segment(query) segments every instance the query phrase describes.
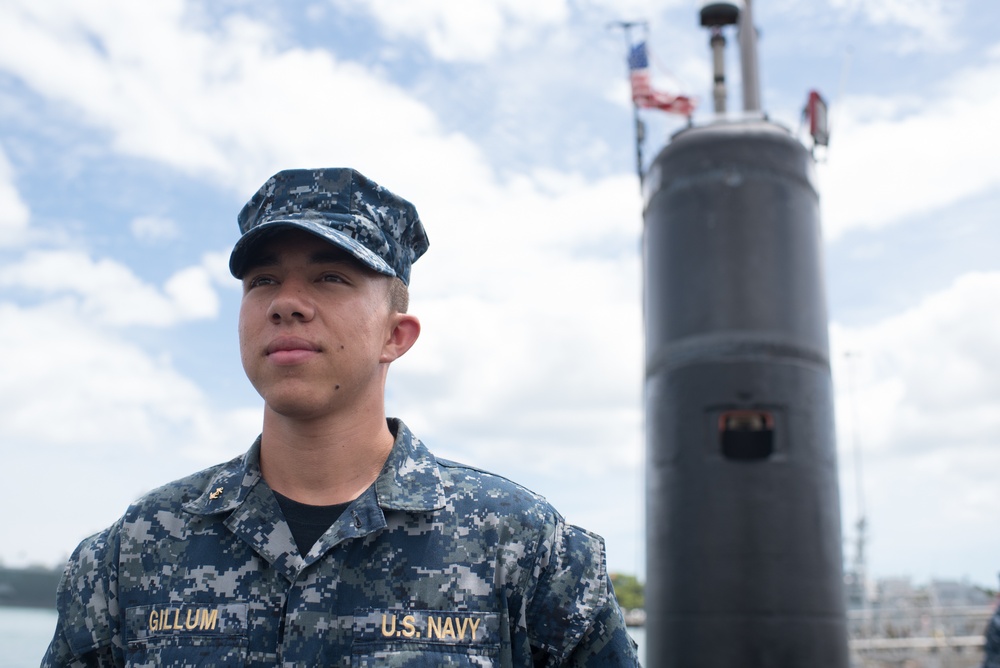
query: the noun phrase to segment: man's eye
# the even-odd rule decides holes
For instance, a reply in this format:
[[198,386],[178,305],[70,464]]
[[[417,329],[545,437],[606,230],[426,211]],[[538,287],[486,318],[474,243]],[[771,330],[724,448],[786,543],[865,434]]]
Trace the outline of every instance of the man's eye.
[[344,279],[342,275],[336,274],[324,274],[321,279],[322,281],[326,282],[343,283]]
[[250,279],[247,284],[249,288],[259,287],[263,285],[269,285],[274,283],[273,279],[267,276],[258,276]]

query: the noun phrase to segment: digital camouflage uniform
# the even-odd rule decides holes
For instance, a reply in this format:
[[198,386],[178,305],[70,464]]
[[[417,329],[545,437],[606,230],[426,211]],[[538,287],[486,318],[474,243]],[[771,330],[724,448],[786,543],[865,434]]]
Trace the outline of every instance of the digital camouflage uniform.
[[82,542],[71,558],[58,590],[58,627],[42,666],[446,666],[633,666],[638,664],[606,572],[602,539],[567,523],[544,499],[502,477],[433,457],[399,420],[389,420],[396,441],[379,479],[341,515],[305,556],[300,554],[275,498],[259,472],[259,439],[246,455],[162,487],[136,502],[113,527]]
[[987,626],[985,634],[985,657],[981,668],[1000,668],[1000,606],[999,604]]

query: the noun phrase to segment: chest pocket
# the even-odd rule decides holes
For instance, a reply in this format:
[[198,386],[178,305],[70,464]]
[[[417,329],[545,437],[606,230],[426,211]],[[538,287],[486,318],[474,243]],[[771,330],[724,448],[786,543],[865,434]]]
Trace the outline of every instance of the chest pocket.
[[218,666],[241,666],[245,664],[248,644],[247,625],[248,605],[242,604],[200,605],[172,604],[133,607],[126,610],[125,649],[127,666],[132,668],[147,667]]
[[488,668],[499,665],[499,652],[500,648],[498,615],[491,613],[388,609],[384,610],[360,610],[355,613],[354,636],[352,646],[352,668],[396,668],[465,667]]

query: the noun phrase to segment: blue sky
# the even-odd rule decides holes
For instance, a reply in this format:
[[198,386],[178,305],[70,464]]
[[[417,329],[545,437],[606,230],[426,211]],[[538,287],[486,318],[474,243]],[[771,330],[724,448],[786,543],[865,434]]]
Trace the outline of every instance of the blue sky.
[[[697,2],[628,0],[368,0],[256,1],[9,0],[0,6],[0,421],[6,476],[0,499],[10,511],[0,525],[0,560],[8,564],[59,563],[82,537],[111,523],[139,493],[243,451],[259,431],[261,403],[239,367],[235,322],[240,292],[226,268],[240,206],[270,174],[287,167],[351,165],[415,203],[428,229],[432,248],[413,269],[412,310],[425,325],[420,341],[390,372],[389,412],[401,417],[439,454],[501,472],[545,495],[570,519],[606,536],[611,570],[642,573],[642,411],[641,216],[622,35],[606,26],[620,19],[647,19],[654,84],[701,100],[695,123],[712,121],[708,35],[697,26]],[[853,447],[861,445],[872,574],[961,579],[995,587],[1000,557],[995,511],[1000,505],[1000,317],[999,135],[993,126],[1000,113],[1000,8],[989,0],[757,0],[762,100],[771,118],[796,132],[807,92],[816,87],[831,101],[832,144],[817,167],[822,200],[845,537],[851,540],[858,499]],[[647,163],[684,121],[645,111]],[[739,105],[739,71],[730,35],[731,109]]]

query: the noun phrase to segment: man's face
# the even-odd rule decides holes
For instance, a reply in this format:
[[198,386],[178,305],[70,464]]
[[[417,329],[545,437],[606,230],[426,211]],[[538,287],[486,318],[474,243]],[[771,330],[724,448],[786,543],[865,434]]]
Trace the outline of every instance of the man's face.
[[381,410],[386,365],[402,354],[393,347],[394,329],[401,314],[390,313],[387,296],[389,278],[360,265],[345,252],[315,236],[296,230],[287,230],[262,243],[243,277],[243,295],[238,326],[243,366],[252,384],[265,400],[266,408],[282,415],[303,419],[319,418],[340,411]]

